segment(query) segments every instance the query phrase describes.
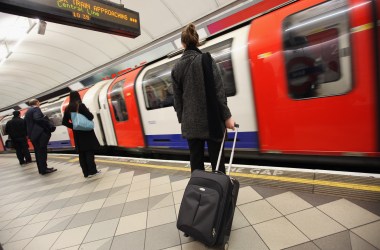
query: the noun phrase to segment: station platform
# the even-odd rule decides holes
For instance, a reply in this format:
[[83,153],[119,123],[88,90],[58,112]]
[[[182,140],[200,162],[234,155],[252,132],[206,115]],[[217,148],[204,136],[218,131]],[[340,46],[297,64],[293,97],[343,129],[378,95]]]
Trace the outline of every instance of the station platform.
[[[21,167],[14,154],[0,154],[0,242],[3,249],[109,249],[154,250],[158,249],[175,250],[196,250],[209,249],[202,244],[184,236],[176,227],[176,220],[183,193],[190,176],[190,170],[187,162],[96,156],[96,162],[102,173],[92,178],[83,178],[77,155],[63,155],[48,153],[48,165],[59,170],[43,176],[39,175],[35,162]],[[238,198],[228,249],[244,250],[279,249],[305,250],[324,249],[361,250],[380,249],[380,175],[310,170],[298,170],[266,167],[233,165],[232,175],[240,181],[241,186]]]

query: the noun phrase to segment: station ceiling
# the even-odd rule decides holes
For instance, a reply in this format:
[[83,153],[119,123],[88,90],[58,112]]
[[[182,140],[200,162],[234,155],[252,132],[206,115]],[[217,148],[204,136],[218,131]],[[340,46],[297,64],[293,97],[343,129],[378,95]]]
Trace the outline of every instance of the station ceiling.
[[141,35],[135,39],[87,30],[48,22],[44,35],[37,34],[38,20],[29,19],[0,12],[0,110],[16,105],[33,97],[69,83],[73,80],[94,70],[112,61],[132,53],[149,44],[173,32],[178,31],[187,24],[215,12],[236,2],[248,2],[236,0],[194,0],[190,1],[182,0],[113,0],[113,2],[124,4],[126,8],[139,12],[141,27]]

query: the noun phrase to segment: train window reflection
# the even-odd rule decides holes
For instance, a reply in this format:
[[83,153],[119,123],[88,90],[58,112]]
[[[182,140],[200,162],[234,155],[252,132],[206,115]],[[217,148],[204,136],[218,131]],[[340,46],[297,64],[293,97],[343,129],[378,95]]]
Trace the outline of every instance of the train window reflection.
[[346,93],[352,89],[350,44],[349,33],[348,8],[344,0],[333,0],[294,14],[285,19],[283,25],[283,42],[287,76],[288,92],[291,98],[296,99],[337,95]]
[[111,98],[111,102],[113,109],[116,121],[120,122],[128,120],[128,114],[125,99],[124,100],[123,88],[125,80],[121,80],[114,85],[111,90],[110,96]]
[[[152,69],[148,70],[143,79],[143,83],[142,85],[146,108],[149,110],[173,106],[174,101],[171,71],[177,60],[175,60],[168,63],[164,64]],[[214,59],[221,74],[222,79],[226,92],[226,97],[236,95],[236,91],[231,56],[231,51],[232,39],[230,39],[209,47],[202,50],[204,52],[209,52]]]
[[217,44],[204,49],[204,52],[209,52],[215,61],[219,70],[221,74],[222,80],[224,84],[226,95],[227,97],[236,95],[236,89],[232,64],[231,53],[232,39],[230,39]]
[[5,130],[6,123],[13,118],[13,116],[9,116],[4,118],[3,118],[0,123],[0,127],[1,135],[3,136],[8,135]]
[[62,125],[62,119],[63,117],[61,111],[61,107],[62,101],[58,101],[58,102],[46,104],[44,104],[41,106],[41,110],[45,116],[47,116],[49,119],[54,125],[54,126],[58,126]]
[[148,110],[166,107],[173,106],[174,101],[172,81],[171,75],[171,71],[176,61],[172,61],[168,63],[157,67],[148,71],[143,80],[143,91],[146,107]]

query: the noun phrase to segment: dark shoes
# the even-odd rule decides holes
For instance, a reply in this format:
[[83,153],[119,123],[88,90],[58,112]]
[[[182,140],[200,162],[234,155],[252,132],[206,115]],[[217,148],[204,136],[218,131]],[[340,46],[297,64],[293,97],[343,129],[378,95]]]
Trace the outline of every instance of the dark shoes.
[[28,164],[32,163],[32,161],[27,161],[19,164],[22,166],[24,166]]
[[91,178],[101,173],[101,170],[98,170],[96,173],[88,175],[86,178]]
[[51,173],[57,171],[57,169],[51,168],[47,168],[45,172],[39,174],[43,175]]

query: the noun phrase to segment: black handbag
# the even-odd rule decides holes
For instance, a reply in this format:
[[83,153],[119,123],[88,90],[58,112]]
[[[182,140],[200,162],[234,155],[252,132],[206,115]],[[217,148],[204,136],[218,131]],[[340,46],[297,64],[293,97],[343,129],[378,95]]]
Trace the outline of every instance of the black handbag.
[[46,132],[50,132],[51,133],[55,131],[56,129],[56,127],[49,117],[47,117],[46,114],[43,118],[46,122],[47,120],[47,123]]

